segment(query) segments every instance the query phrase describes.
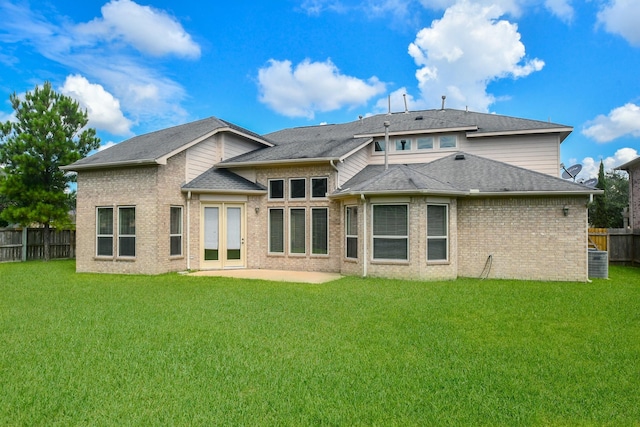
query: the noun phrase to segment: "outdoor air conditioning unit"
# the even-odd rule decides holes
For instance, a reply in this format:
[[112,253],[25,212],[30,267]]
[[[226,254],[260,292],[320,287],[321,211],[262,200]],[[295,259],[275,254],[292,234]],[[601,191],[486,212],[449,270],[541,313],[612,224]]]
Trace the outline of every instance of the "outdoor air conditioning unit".
[[588,278],[608,278],[608,251],[588,250]]

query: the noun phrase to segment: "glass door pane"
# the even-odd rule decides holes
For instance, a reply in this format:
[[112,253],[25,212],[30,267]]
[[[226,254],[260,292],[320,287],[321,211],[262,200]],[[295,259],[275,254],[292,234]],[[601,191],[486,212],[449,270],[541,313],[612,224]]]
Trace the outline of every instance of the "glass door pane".
[[241,208],[237,207],[227,207],[226,212],[226,226],[227,224],[226,233],[227,238],[226,245],[226,260],[241,260],[242,231],[241,226]]
[[219,207],[204,207],[204,261],[215,261],[219,260]]

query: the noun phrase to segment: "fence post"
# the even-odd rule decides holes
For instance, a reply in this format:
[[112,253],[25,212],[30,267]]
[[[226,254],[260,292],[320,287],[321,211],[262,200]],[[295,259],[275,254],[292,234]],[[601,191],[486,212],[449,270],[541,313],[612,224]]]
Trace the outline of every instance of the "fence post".
[[22,228],[22,247],[21,258],[22,262],[26,262],[27,260],[27,242],[28,226],[27,228],[26,226]]

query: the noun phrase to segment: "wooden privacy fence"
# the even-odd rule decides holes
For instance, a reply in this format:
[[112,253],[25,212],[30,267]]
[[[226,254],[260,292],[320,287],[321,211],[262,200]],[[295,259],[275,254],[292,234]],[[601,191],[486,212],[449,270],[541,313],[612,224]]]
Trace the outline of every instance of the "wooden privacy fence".
[[640,230],[589,228],[589,248],[608,252],[608,261],[611,263],[625,263],[640,264]]
[[[17,229],[0,229],[0,262],[15,261],[40,260],[44,258],[44,228],[19,228]],[[75,258],[75,238],[76,234],[75,230],[56,230],[52,229],[50,235],[50,259],[56,259]]]

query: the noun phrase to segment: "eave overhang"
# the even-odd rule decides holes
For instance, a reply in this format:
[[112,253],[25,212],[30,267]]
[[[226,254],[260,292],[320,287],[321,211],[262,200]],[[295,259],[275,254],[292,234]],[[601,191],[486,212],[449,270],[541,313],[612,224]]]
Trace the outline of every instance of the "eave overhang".
[[289,166],[300,164],[308,165],[314,163],[325,163],[333,161],[340,161],[341,157],[326,157],[324,158],[292,159],[260,161],[234,162],[222,162],[215,165],[216,168],[226,168],[249,167],[272,166],[284,165]]
[[74,164],[62,166],[60,168],[61,170],[72,171],[77,171],[97,169],[105,169],[142,166],[154,166],[167,164],[165,159],[164,163],[161,159],[140,159],[138,160],[133,160],[116,162],[112,162],[93,164],[74,165]]
[[561,136],[560,141],[562,142],[573,131],[573,127],[557,127],[559,128],[537,129],[521,130],[499,131],[483,132],[485,131],[477,132],[471,132],[466,134],[467,139],[476,138],[504,136],[531,135],[536,134],[542,134],[557,133]]

